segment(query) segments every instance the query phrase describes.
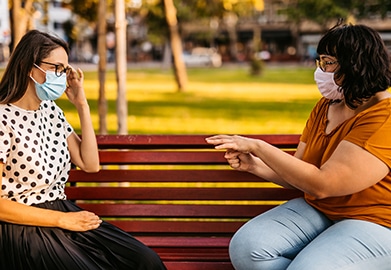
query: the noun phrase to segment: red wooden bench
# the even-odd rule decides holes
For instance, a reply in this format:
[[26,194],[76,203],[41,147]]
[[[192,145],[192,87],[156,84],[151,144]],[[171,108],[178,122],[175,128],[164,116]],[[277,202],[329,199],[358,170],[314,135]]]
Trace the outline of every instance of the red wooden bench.
[[[205,135],[98,135],[97,139],[100,151],[100,161],[103,168],[97,173],[89,174],[76,169],[72,170],[66,191],[69,199],[75,200],[82,207],[91,211],[128,232],[156,251],[161,257],[169,270],[233,270],[228,254],[228,245],[233,233],[247,220],[289,199],[303,195],[300,191],[282,188],[247,173],[233,170],[228,166],[222,152],[205,143]],[[290,153],[294,152],[299,139],[299,135],[254,135],[250,137],[260,138]]]

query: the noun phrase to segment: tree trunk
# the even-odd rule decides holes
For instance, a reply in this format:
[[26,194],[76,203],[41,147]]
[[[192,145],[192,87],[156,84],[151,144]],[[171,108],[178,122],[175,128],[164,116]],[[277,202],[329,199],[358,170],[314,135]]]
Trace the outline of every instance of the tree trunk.
[[237,41],[237,31],[236,26],[238,19],[237,15],[236,14],[232,12],[227,12],[229,13],[225,14],[224,19],[226,25],[229,38],[229,43],[230,41],[229,47],[231,60],[236,62],[238,60]]
[[171,65],[172,59],[172,52],[170,44],[170,41],[167,37],[164,44],[163,56],[162,65],[163,70],[164,69],[168,69],[171,68],[172,64]]
[[12,26],[11,25],[12,33],[12,50],[14,49],[20,40],[27,31],[28,29],[29,21],[31,17],[33,0],[25,0],[24,2],[23,9],[21,0],[12,0],[12,18],[11,22]]
[[99,0],[98,15],[98,48],[99,62],[98,66],[99,88],[98,108],[99,120],[99,134],[107,134],[107,123],[106,119],[107,115],[107,102],[105,94],[105,85],[107,60],[106,35],[106,0]]
[[253,36],[253,49],[252,47],[251,57],[254,57],[254,53],[256,53],[260,50],[262,50],[261,32],[261,27],[258,22],[257,22],[255,26],[254,25]]
[[186,68],[182,58],[182,46],[181,39],[179,34],[176,13],[176,9],[174,5],[173,0],[164,0],[165,14],[166,20],[169,28],[170,34],[170,39],[171,49],[173,54],[174,66],[174,72],[178,87],[178,91],[181,92],[185,90],[187,85],[188,80],[187,75]]
[[118,128],[118,134],[128,134],[127,123],[127,110],[126,87],[127,59],[126,48],[126,29],[125,8],[125,4],[124,0],[115,0],[115,29],[116,39],[115,56],[116,62],[115,64],[116,68],[117,90],[117,106]]

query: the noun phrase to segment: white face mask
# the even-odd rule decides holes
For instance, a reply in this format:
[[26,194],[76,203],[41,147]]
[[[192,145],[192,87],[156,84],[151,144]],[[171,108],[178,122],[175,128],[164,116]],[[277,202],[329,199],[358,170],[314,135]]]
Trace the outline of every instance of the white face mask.
[[337,89],[341,88],[335,83],[334,78],[334,73],[328,72],[326,72],[322,71],[319,67],[315,70],[314,74],[314,78],[319,90],[323,97],[324,97],[331,100],[339,100],[344,98],[342,97],[344,97],[342,92]]

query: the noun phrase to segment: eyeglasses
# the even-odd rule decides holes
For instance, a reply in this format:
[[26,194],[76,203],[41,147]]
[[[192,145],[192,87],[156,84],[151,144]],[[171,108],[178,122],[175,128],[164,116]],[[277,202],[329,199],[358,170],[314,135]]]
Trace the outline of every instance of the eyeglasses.
[[316,66],[318,67],[324,72],[326,71],[326,67],[329,65],[332,65],[338,63],[338,61],[325,61],[317,59],[316,60]]
[[66,75],[70,75],[69,74],[71,70],[71,67],[65,67],[61,64],[56,64],[43,61],[40,62],[42,63],[56,67],[55,68],[55,74],[57,77],[61,77],[65,72]]

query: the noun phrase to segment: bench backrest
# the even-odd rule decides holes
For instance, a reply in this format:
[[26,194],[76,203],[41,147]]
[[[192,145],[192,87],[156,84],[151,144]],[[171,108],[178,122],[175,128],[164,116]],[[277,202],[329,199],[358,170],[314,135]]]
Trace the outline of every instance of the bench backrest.
[[[101,172],[90,174],[73,168],[70,175],[69,186],[65,189],[69,199],[75,200],[81,207],[92,211],[140,239],[149,245],[155,247],[171,245],[175,246],[180,239],[195,236],[199,237],[199,247],[203,246],[203,237],[215,237],[215,246],[227,246],[227,242],[234,232],[247,220],[289,199],[302,195],[297,190],[284,189],[245,172],[240,172],[230,169],[224,157],[224,152],[216,150],[205,142],[206,135],[102,135],[97,137],[100,152]],[[294,152],[299,139],[299,135],[255,135],[250,137],[262,139],[290,153]],[[195,240],[191,245],[197,245]],[[208,256],[209,251],[202,256]]]

